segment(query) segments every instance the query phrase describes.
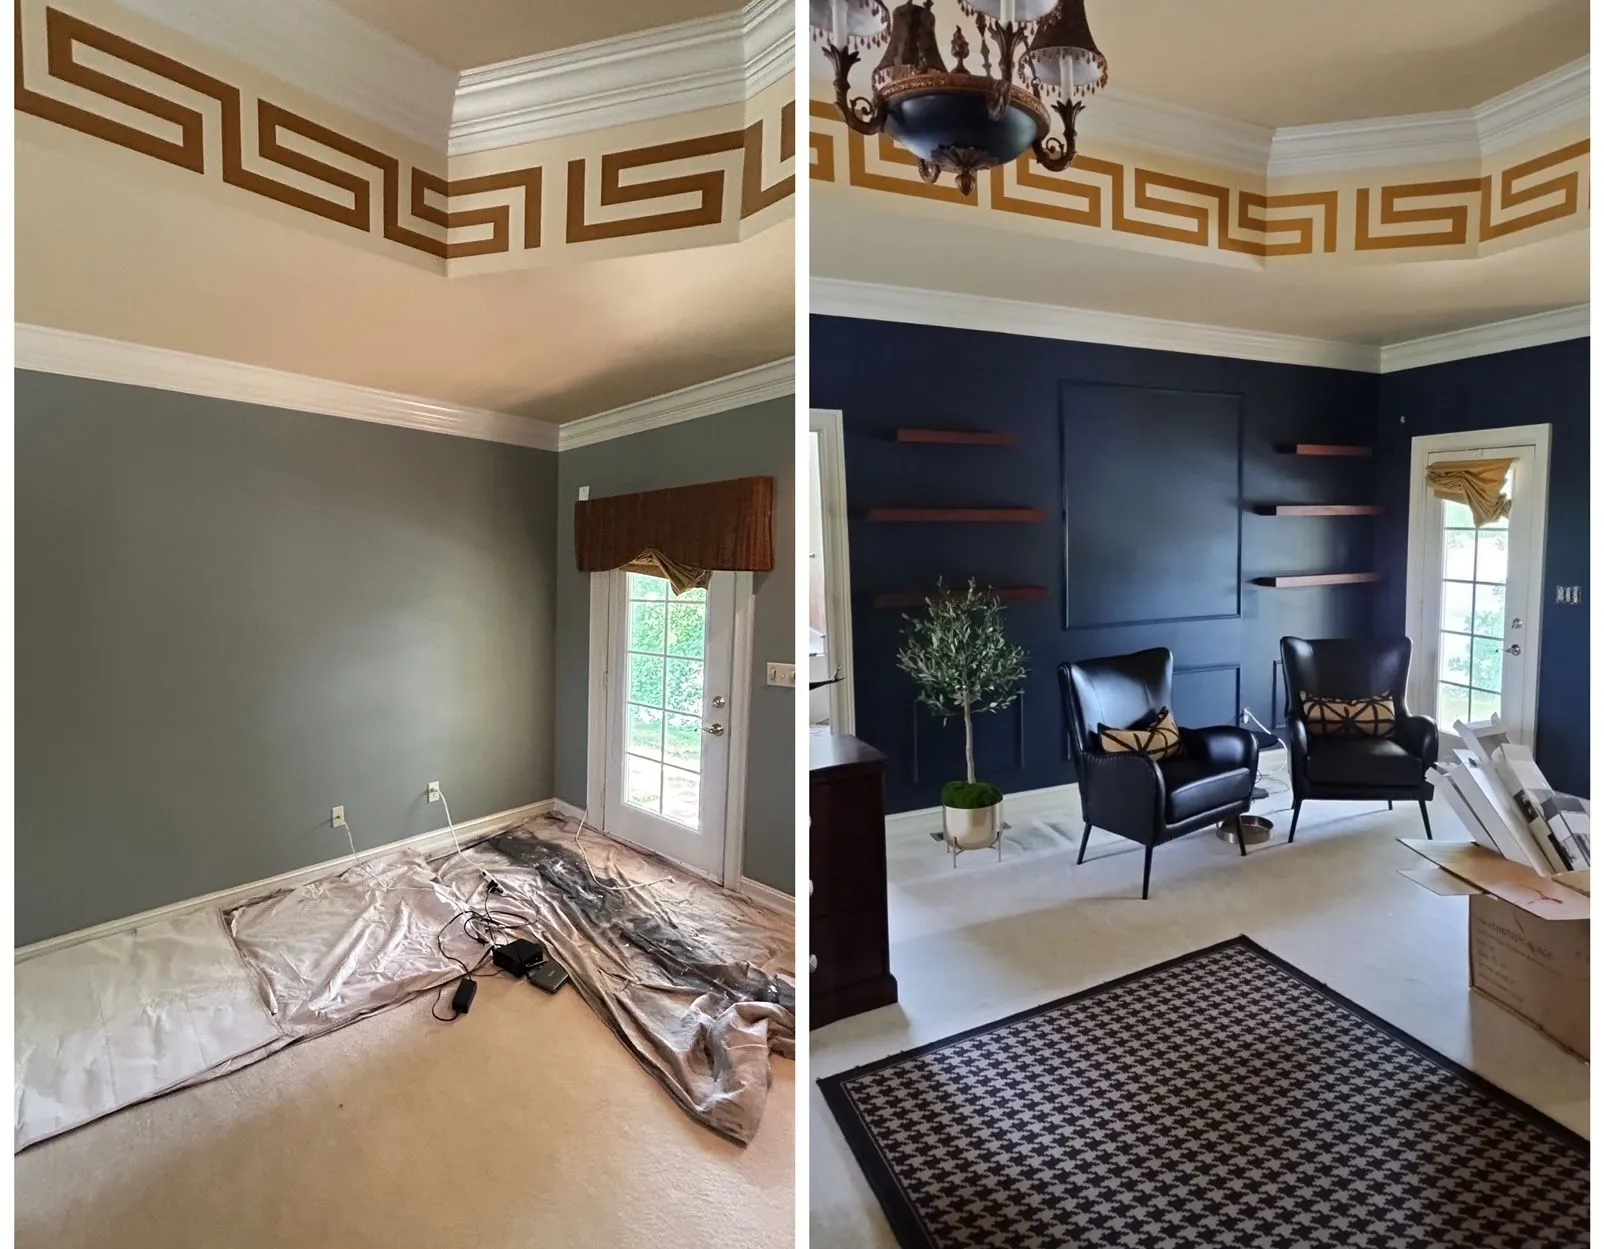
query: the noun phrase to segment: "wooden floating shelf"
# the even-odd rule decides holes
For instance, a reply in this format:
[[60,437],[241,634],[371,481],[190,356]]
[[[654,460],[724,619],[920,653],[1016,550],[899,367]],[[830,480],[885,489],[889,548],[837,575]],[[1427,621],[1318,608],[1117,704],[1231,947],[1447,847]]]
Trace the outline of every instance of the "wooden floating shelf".
[[942,445],[964,445],[1010,447],[1018,445],[1019,439],[1016,434],[981,431],[940,430],[924,429],[897,429],[897,441],[902,443]]
[[1295,588],[1344,585],[1379,582],[1383,574],[1371,572],[1307,575],[1283,575],[1252,578],[1253,584],[1274,588]]
[[1334,517],[1339,516],[1375,516],[1383,514],[1384,507],[1368,505],[1303,505],[1255,504],[1252,509],[1256,514],[1270,516]]
[[[874,594],[871,605],[875,608],[894,608],[917,607],[924,605],[933,592],[891,592]],[[1050,589],[1042,586],[1015,586],[1011,587],[982,587],[987,592],[1004,602],[1013,601],[1041,600],[1050,596]]]
[[1280,453],[1300,456],[1369,458],[1373,455],[1373,448],[1368,446],[1324,444],[1299,444],[1278,444],[1275,449]]
[[1038,523],[1046,519],[1047,510],[1038,508],[942,508],[918,509],[877,508],[868,511],[866,519],[873,523]]

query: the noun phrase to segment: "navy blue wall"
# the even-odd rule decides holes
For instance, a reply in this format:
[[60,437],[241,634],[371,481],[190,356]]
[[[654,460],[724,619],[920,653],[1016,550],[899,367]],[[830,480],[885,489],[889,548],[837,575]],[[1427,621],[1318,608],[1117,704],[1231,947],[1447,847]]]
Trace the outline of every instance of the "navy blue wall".
[[[1389,374],[1381,378],[1377,487],[1391,509],[1377,527],[1377,566],[1389,575],[1376,599],[1376,631],[1393,634],[1404,629],[1410,438],[1453,431],[1551,423],[1552,437],[1536,755],[1551,785],[1579,795],[1588,795],[1589,561],[1589,339],[1580,339]],[[1557,605],[1554,586],[1582,585],[1580,605]]]
[[[934,806],[942,782],[961,773],[961,729],[915,709],[912,684],[895,666],[904,613],[871,606],[875,592],[917,590],[945,580],[1048,587],[1049,598],[1007,606],[1007,631],[1029,651],[1029,678],[1020,704],[977,722],[978,771],[1013,791],[1071,782],[1054,672],[1060,662],[1163,645],[1176,653],[1176,716],[1184,724],[1230,723],[1241,704],[1271,723],[1271,674],[1280,636],[1365,636],[1382,614],[1374,586],[1275,591],[1247,584],[1254,575],[1369,570],[1379,540],[1371,518],[1263,518],[1245,510],[1254,502],[1373,502],[1375,462],[1277,455],[1272,444],[1292,441],[1370,443],[1375,440],[1380,378],[1340,371],[849,319],[814,317],[810,405],[844,412],[858,734],[889,754],[888,810]],[[967,506],[1045,507],[1049,519],[1036,525],[869,524],[863,513],[873,507]],[[1019,434],[1016,449],[898,445],[898,427],[985,429]]]

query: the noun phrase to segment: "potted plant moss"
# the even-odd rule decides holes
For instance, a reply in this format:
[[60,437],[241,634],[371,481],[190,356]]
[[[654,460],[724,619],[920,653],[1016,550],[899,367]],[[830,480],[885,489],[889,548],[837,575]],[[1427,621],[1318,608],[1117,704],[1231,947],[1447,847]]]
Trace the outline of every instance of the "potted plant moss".
[[1006,708],[1017,698],[1025,674],[1023,649],[1009,644],[1003,630],[1000,604],[995,595],[978,589],[972,579],[965,590],[948,592],[938,583],[936,594],[927,600],[923,617],[905,617],[910,622],[897,661],[918,687],[918,700],[944,721],[961,714],[964,726],[966,777],[943,786],[942,799],[945,839],[960,849],[986,848],[996,843],[1002,828],[1002,793],[997,787],[977,780],[974,756],[973,716]]

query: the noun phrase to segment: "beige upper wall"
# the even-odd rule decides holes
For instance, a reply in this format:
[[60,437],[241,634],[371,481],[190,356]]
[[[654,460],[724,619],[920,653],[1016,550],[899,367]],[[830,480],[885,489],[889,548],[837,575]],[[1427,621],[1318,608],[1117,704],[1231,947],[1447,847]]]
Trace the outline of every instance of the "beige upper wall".
[[337,4],[367,24],[398,39],[445,66],[463,70],[741,9],[729,0],[333,0]]

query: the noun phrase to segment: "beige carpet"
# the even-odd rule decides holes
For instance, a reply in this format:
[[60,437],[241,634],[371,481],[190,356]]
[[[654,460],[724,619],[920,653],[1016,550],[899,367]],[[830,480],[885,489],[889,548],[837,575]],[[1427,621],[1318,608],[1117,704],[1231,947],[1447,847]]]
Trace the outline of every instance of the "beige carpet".
[[23,1249],[402,1249],[575,1245],[590,1249],[766,1249],[794,1244],[794,1065],[778,1059],[760,1134],[743,1150],[690,1121],[568,986],[554,998],[520,981],[483,980],[471,1014],[449,1025],[432,1020],[427,997],[297,1046],[233,1075],[126,1110],[25,1152],[15,1162],[16,1245]]

